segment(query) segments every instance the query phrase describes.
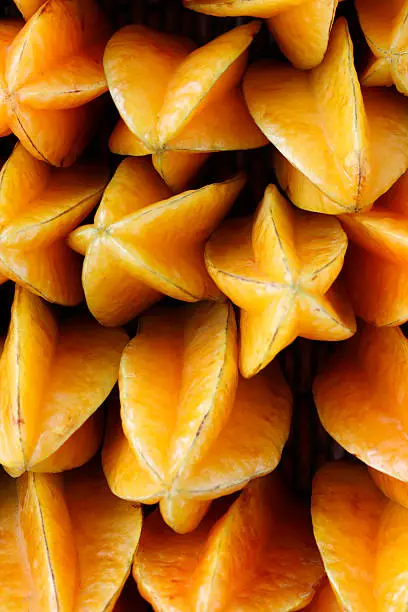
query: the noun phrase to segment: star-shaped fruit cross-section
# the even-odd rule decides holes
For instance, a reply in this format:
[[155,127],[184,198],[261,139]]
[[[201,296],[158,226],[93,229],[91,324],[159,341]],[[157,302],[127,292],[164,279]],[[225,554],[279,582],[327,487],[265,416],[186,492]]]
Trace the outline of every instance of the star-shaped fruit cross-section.
[[212,184],[171,197],[171,191],[147,159],[127,158],[120,165],[105,192],[92,225],[83,226],[74,231],[69,238],[69,246],[85,256],[82,278],[87,304],[92,314],[104,325],[115,325],[124,323],[132,319],[149,305],[166,295],[176,299],[190,302],[219,297],[219,292],[211,280],[206,270],[204,260],[204,245],[208,237],[228,212],[245,183],[245,177],[241,174],[225,182]]
[[334,462],[323,467],[314,478],[312,500],[312,517],[315,536],[327,574],[339,603],[339,609],[351,612],[374,611],[404,611],[408,604],[408,587],[406,579],[408,568],[407,546],[408,542],[408,510],[386,498],[372,481],[365,466],[342,462]]
[[142,515],[140,507],[115,497],[110,491],[98,465],[91,464],[63,475],[26,473],[15,480],[2,473],[0,477],[0,532],[2,536],[0,558],[0,567],[5,583],[0,592],[0,609],[6,611],[53,612],[57,610],[71,612],[92,612],[111,611],[129,573],[141,531]]
[[378,326],[387,325],[399,325],[408,320],[408,173],[405,173],[384,196],[377,200],[372,210],[354,215],[341,215],[340,219],[351,242],[346,256],[344,268],[344,277],[353,307],[357,315]]
[[77,305],[83,298],[81,279],[81,257],[72,251],[66,243],[66,237],[92,210],[99,200],[108,181],[108,171],[103,164],[80,164],[68,169],[56,169],[32,157],[19,143],[0,171],[0,283],[10,279],[47,300],[64,305]]
[[267,19],[267,24],[275,39],[282,51],[295,66],[300,69],[310,69],[318,65],[323,59],[328,43],[329,36],[339,0],[216,0],[184,0],[184,4],[187,8],[210,15],[235,17],[244,16],[259,17]]
[[141,593],[152,605],[156,612],[188,612],[192,611],[211,612],[215,610],[221,612],[266,610],[288,612],[301,609],[310,601],[323,576],[323,569],[314,539],[307,505],[290,495],[276,474],[251,482],[235,502],[223,513],[226,504],[218,501],[196,530],[189,534],[181,536],[165,526],[157,510],[145,520],[133,568],[133,573]]
[[183,189],[210,152],[249,149],[267,145],[267,140],[256,126],[247,109],[240,86],[240,82],[247,66],[248,49],[260,26],[257,21],[233,29],[196,50],[191,42],[179,37],[161,33],[141,25],[128,26],[116,32],[107,45],[104,57],[104,66],[110,92],[121,116],[110,140],[111,151],[124,155],[153,155],[154,165],[169,185],[176,191]]
[[63,322],[58,322],[50,307],[39,298],[16,286],[9,329],[0,361],[0,463],[12,476],[18,476],[25,471],[58,472],[81,465],[90,459],[99,448],[102,430],[102,415],[95,412],[107,397],[117,380],[121,353],[127,341],[127,334],[121,329],[105,329],[88,316],[79,316]]
[[408,446],[406,442],[408,433],[408,421],[406,408],[408,393],[408,341],[399,327],[376,328],[365,324],[353,339],[341,345],[325,364],[314,382],[314,397],[322,424],[332,437],[349,452],[370,466],[395,478],[408,482]]
[[303,212],[293,208],[274,186],[269,185],[254,217],[228,220],[213,234],[206,246],[205,257],[208,272],[218,287],[241,309],[240,326],[241,343],[240,350],[240,369],[243,376],[251,377],[263,368],[284,348],[294,341],[297,336],[318,340],[340,340],[350,337],[355,331],[354,316],[346,298],[337,286],[332,286],[341,269],[347,246],[347,238],[338,221],[332,217]]
[[346,21],[339,18],[333,27],[327,52],[322,63],[311,71],[300,71],[285,64],[272,61],[262,61],[250,66],[244,80],[244,92],[248,107],[257,124],[278,150],[275,155],[275,169],[279,182],[291,201],[300,208],[331,214],[353,213],[370,208],[376,199],[388,190],[408,167],[408,116],[405,99],[394,91],[371,88],[361,90],[354,64],[352,43]]
[[362,83],[367,86],[390,86],[395,85],[398,91],[408,96],[408,44],[407,40],[408,30],[408,0],[399,0],[391,2],[385,2],[381,0],[356,0],[356,6],[360,23],[367,42],[373,54],[367,67],[361,77]]
[[92,136],[98,114],[95,104],[87,104],[108,90],[102,64],[103,49],[109,37],[109,30],[94,0],[47,0],[12,40],[13,25],[3,24],[0,28],[0,136],[12,131],[32,155],[55,166],[68,166],[74,162]]
[[190,531],[196,527],[213,499],[241,489],[253,478],[271,472],[277,465],[289,433],[291,417],[291,394],[277,364],[250,381],[238,379],[236,325],[232,306],[221,302],[208,302],[172,310],[153,310],[141,319],[139,334],[126,347],[121,361],[119,382],[121,409],[121,423],[118,419],[109,426],[103,452],[104,471],[112,491],[120,497],[149,504],[160,502],[160,509],[166,523],[180,533]]

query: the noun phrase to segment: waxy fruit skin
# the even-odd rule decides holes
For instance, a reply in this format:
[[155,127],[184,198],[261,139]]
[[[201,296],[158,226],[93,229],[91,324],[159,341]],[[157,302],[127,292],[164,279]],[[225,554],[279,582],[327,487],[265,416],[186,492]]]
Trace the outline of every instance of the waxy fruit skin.
[[88,307],[94,317],[104,325],[111,326],[126,323],[166,295],[178,300],[193,302],[205,299],[219,299],[221,295],[206,271],[204,260],[204,249],[205,241],[229,211],[245,183],[245,176],[241,173],[228,180],[174,195],[154,168],[149,159],[127,158],[120,165],[105,191],[92,225],[86,225],[79,228],[70,235],[68,242],[72,248],[85,256],[82,274],[83,287]]
[[300,208],[327,214],[357,213],[371,208],[376,199],[386,192],[408,167],[408,118],[405,99],[394,91],[372,88],[361,89],[354,65],[353,45],[345,18],[336,21],[331,34],[327,52],[322,63],[311,71],[300,71],[285,64],[269,60],[256,61],[248,70],[243,81],[244,94],[250,112],[258,126],[277,149],[274,155],[274,166],[279,183],[291,201]]
[[108,90],[102,64],[103,49],[110,35],[110,29],[94,0],[46,0],[31,17],[33,7],[24,1],[20,3],[22,12],[30,19],[18,32],[14,25],[3,21],[0,25],[0,136],[13,132],[31,154],[38,159],[56,166],[69,166],[73,164],[93,136],[102,107],[98,98]]
[[384,612],[405,612],[408,602],[408,590],[406,579],[408,564],[407,550],[408,536],[408,510],[386,498],[375,486],[365,466],[340,461],[327,464],[319,470],[314,479],[312,497],[312,517],[314,533],[328,577],[339,604],[337,609],[358,612],[365,610]]
[[356,330],[355,319],[347,298],[338,285],[333,285],[342,267],[347,245],[347,238],[338,221],[331,217],[303,212],[296,209],[280,194],[276,186],[269,185],[253,218],[231,219],[223,223],[212,236],[206,246],[205,255],[207,270],[219,289],[241,309],[240,324],[240,369],[243,377],[251,377],[261,370],[284,348],[293,342],[297,336],[318,340],[338,340],[349,338]]
[[38,297],[16,286],[10,324],[0,359],[0,462],[9,474],[19,477],[24,471],[59,472],[79,466],[87,462],[98,450],[101,440],[103,421],[102,412],[95,412],[105,400],[117,381],[120,357],[127,340],[127,334],[121,328],[105,329],[87,315],[81,315],[62,322],[58,321],[50,306]]
[[248,48],[259,30],[261,23],[254,21],[233,29],[195,50],[192,42],[182,37],[162,33],[141,25],[126,26],[115,33],[107,45],[104,56],[104,66],[110,92],[121,117],[110,139],[110,151],[123,155],[141,156],[152,154],[154,166],[174,192],[185,190],[200,167],[212,152],[258,148],[267,144],[267,140],[253,122],[243,98],[240,82],[247,66]]
[[120,397],[120,419],[117,406],[112,406],[103,452],[103,468],[112,491],[121,498],[152,504],[159,502],[161,513],[166,523],[179,533],[189,532],[197,526],[213,499],[240,490],[252,479],[271,472],[278,464],[289,433],[291,418],[291,394],[278,365],[274,364],[262,374],[248,381],[238,376],[236,325],[232,306],[221,302],[205,302],[174,309],[153,309],[141,318],[139,332],[126,348],[122,356],[119,381]]
[[157,510],[146,519],[133,569],[133,573],[141,593],[152,605],[155,612],[227,612],[261,610],[288,612],[302,609],[312,598],[323,576],[322,566],[313,536],[308,509],[300,500],[291,497],[279,478],[274,474],[251,482],[230,507],[221,500],[215,504],[196,530],[189,534],[182,536],[171,531],[163,522]]

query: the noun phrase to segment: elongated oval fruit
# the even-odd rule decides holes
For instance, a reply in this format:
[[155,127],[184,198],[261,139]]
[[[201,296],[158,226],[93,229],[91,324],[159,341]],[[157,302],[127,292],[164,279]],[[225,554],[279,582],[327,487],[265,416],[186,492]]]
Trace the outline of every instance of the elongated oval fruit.
[[44,2],[33,0],[19,0],[17,4],[28,21],[14,37],[0,35],[0,84],[2,91],[0,98],[0,135],[5,134],[7,129],[15,133],[26,149],[36,158],[56,166],[68,166],[73,164],[90,140],[96,127],[101,105],[95,99],[108,90],[102,64],[103,50],[111,31],[94,0],[48,0]]
[[[408,569],[407,546],[408,510],[386,498],[375,486],[364,466],[341,462],[335,462],[322,467],[314,479],[312,499],[312,516],[314,532],[326,571],[339,604],[334,610],[347,610],[351,612],[370,610],[403,612],[408,604],[408,589],[405,577]],[[315,608],[320,612],[331,608]]]
[[155,167],[175,192],[184,190],[211,152],[258,148],[268,142],[250,117],[239,86],[247,64],[248,49],[260,26],[259,22],[251,22],[227,32],[196,50],[191,42],[177,36],[161,33],[141,25],[128,26],[116,32],[107,45],[104,57],[104,65],[110,92],[121,116],[110,140],[111,150],[122,155],[143,155],[152,154]]
[[349,337],[355,332],[356,326],[353,313],[345,295],[334,283],[341,269],[347,245],[347,238],[338,221],[327,216],[301,212],[293,208],[275,186],[269,185],[253,219],[249,218],[228,220],[218,228],[206,245],[205,258],[208,272],[215,283],[241,310],[240,325],[240,368],[243,376],[251,377],[263,368],[284,348],[298,336],[319,340],[341,340]]
[[204,243],[230,209],[245,183],[245,176],[241,174],[223,182],[209,185],[174,196],[148,160],[128,158],[121,163],[106,190],[92,225],[80,227],[69,236],[69,243],[72,248],[85,255],[82,277],[85,295],[90,312],[104,325],[114,325],[126,323],[164,295],[188,302],[218,298],[220,294],[206,271],[204,260]]
[[330,214],[352,213],[370,209],[377,198],[387,191],[408,168],[408,118],[404,98],[395,92],[373,89],[361,89],[354,65],[353,46],[346,21],[338,18],[332,31],[326,55],[322,63],[311,71],[303,72],[281,63],[265,60],[253,64],[246,73],[243,86],[248,108],[258,126],[277,149],[274,158],[275,169],[280,185],[294,204],[303,209]]
[[146,519],[133,569],[133,573],[141,593],[152,605],[156,612],[201,610],[202,612],[238,610],[280,610],[289,612],[303,608],[312,598],[323,575],[322,567],[313,537],[308,511],[305,505],[291,497],[278,477],[274,474],[250,483],[231,506],[217,502],[195,531],[184,536],[174,533],[165,525],[157,511]]
[[191,531],[199,522],[213,499],[241,489],[252,479],[272,471],[277,465],[289,432],[291,416],[291,400],[290,393],[277,364],[251,381],[238,378],[236,328],[232,307],[224,303],[208,302],[171,311],[154,310],[142,317],[139,334],[128,344],[122,357],[119,382],[121,409],[121,423],[114,405],[111,410],[111,420],[103,450],[104,470],[112,491],[121,497],[150,504],[158,502],[165,521],[178,532]]
[[122,329],[105,329],[89,317],[83,316],[59,323],[48,305],[39,298],[16,286],[9,330],[0,361],[0,462],[11,475],[18,476],[27,470],[33,471],[58,472],[81,465],[90,459],[96,452],[100,444],[102,429],[101,415],[96,413],[99,406],[104,402],[117,380],[121,353],[127,341],[127,334]]
[[57,610],[72,612],[89,612],[112,611],[126,579],[129,574],[141,531],[142,515],[140,507],[116,498],[110,491],[98,465],[92,464],[64,475],[26,473],[15,481],[3,473],[0,477],[0,531],[2,535],[2,553],[0,557],[0,569],[7,578],[7,585],[0,591],[0,607],[4,610],[15,612],[28,609],[33,612],[53,612]]

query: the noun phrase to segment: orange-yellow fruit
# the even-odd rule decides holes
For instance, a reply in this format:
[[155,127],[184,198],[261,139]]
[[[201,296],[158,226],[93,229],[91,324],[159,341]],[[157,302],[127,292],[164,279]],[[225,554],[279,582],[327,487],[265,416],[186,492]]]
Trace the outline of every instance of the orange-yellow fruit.
[[361,26],[367,42],[371,49],[372,55],[368,66],[361,77],[363,85],[370,86],[390,86],[395,85],[398,90],[406,96],[408,93],[408,60],[407,56],[408,48],[408,28],[407,24],[408,10],[408,0],[394,0],[388,3],[381,0],[356,0],[356,6]]
[[408,567],[408,509],[390,501],[376,488],[364,466],[338,462],[324,466],[318,473],[313,483],[312,512],[314,532],[327,574],[342,609],[352,612],[372,611],[385,612],[404,612],[408,604],[408,588],[406,578]]
[[207,270],[218,287],[241,309],[240,326],[241,341],[240,356],[240,367],[242,375],[249,378],[266,366],[278,353],[298,336],[319,340],[340,340],[350,337],[355,331],[355,320],[347,299],[336,286],[332,286],[341,269],[347,246],[347,238],[338,221],[327,216],[307,213],[294,209],[274,186],[269,185],[253,219],[249,218],[228,220],[216,231],[207,244],[205,254]]
[[377,200],[372,210],[355,215],[342,215],[340,219],[351,242],[345,261],[344,276],[355,313],[367,321],[378,326],[387,325],[399,325],[408,320],[408,274],[407,270],[408,256],[408,173],[405,173],[384,196]]
[[175,191],[184,190],[209,152],[257,148],[268,143],[248,113],[239,85],[247,64],[248,49],[260,26],[257,21],[236,28],[196,50],[191,42],[183,38],[154,31],[146,26],[135,25],[122,28],[109,40],[104,57],[104,66],[110,92],[121,116],[110,141],[111,150],[122,155],[146,155],[151,153],[156,168]]
[[252,482],[223,515],[224,505],[215,505],[197,529],[188,535],[180,536],[164,525],[157,511],[146,519],[132,572],[142,594],[152,605],[156,612],[225,612],[259,610],[288,612],[300,609],[310,601],[323,575],[322,567],[313,537],[307,507],[289,495],[278,478],[269,476]]
[[208,237],[228,212],[245,183],[245,177],[241,174],[227,181],[210,185],[171,197],[171,192],[160,176],[153,168],[149,160],[129,158],[121,163],[105,192],[95,217],[94,224],[81,227],[70,235],[69,244],[74,249],[85,256],[82,278],[86,301],[91,312],[103,325],[115,325],[127,322],[164,295],[188,302],[218,298],[220,294],[207,273],[204,261],[204,244]]
[[79,164],[69,169],[56,169],[36,159],[19,143],[2,168],[0,175],[0,283],[10,279],[46,300],[64,305],[76,305],[83,299],[81,280],[81,258],[66,245],[66,237],[91,211],[100,199],[108,179],[108,172],[104,165]]
[[408,448],[406,442],[408,427],[406,405],[408,390],[408,341],[404,336],[400,328],[376,328],[365,324],[354,338],[341,345],[324,365],[314,384],[314,397],[322,424],[334,439],[348,451],[356,456],[368,465],[397,479],[408,481]]
[[[102,65],[102,53],[109,35],[109,29],[94,0],[47,0],[17,34],[12,42],[8,36],[0,38],[0,134],[6,133],[7,129],[13,131],[30,153],[38,159],[56,166],[67,166],[73,163],[89,141],[95,127],[98,113],[95,104],[89,104],[108,89]],[[32,9],[24,2],[20,7],[28,17]]]
[[372,468],[369,468],[369,473],[376,485],[383,493],[386,496],[398,504],[408,509],[408,483],[395,478]]
[[298,69],[310,69],[320,64],[327,48],[329,36],[339,0],[219,0],[184,0],[184,4],[187,8],[210,15],[235,17],[248,16],[266,18],[268,26],[284,54]]
[[300,208],[331,214],[341,214],[369,209],[377,198],[388,190],[408,167],[408,149],[405,145],[408,138],[408,117],[404,99],[395,92],[373,89],[361,91],[354,65],[353,48],[346,21],[340,18],[335,23],[324,60],[319,66],[308,72],[302,72],[286,65],[270,61],[260,61],[249,68],[244,80],[244,92],[248,107],[256,123],[278,150],[275,156],[275,168],[278,180],[290,199]]
[[0,552],[0,567],[5,583],[0,593],[0,609],[9,612],[20,612],[25,609],[34,612],[90,612],[111,611],[129,573],[141,530],[142,514],[138,506],[119,499],[110,492],[102,473],[96,466],[90,465],[65,475],[26,473],[15,481],[4,474],[0,474],[0,532],[2,536],[2,544]]
[[342,609],[336,598],[335,594],[331,586],[329,581],[325,579],[319,588],[311,603],[304,609],[304,612],[342,612]]
[[117,379],[120,357],[128,337],[122,329],[104,329],[89,317],[78,317],[59,324],[49,306],[39,298],[16,286],[9,330],[0,361],[0,462],[11,475],[18,476],[26,471],[58,472],[81,465],[90,459],[99,448],[102,426],[101,415],[95,413],[111,391]]
[[238,378],[236,328],[232,307],[224,303],[207,302],[174,310],[153,310],[142,318],[138,334],[128,345],[122,356],[119,381],[121,408],[121,424],[113,406],[103,452],[104,470],[112,491],[120,497],[150,504],[159,502],[164,521],[178,532],[188,532],[196,527],[213,499],[241,489],[253,478],[271,472],[277,465],[289,433],[291,414],[291,395],[277,364],[250,381]]

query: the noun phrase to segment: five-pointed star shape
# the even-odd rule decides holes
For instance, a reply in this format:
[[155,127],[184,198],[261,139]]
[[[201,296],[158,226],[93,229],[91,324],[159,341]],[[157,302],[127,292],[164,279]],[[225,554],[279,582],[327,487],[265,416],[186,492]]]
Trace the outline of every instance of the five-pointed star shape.
[[219,292],[209,277],[204,264],[204,243],[228,212],[245,183],[245,177],[241,174],[225,182],[212,184],[171,197],[171,192],[148,159],[127,158],[120,165],[106,190],[93,224],[82,227],[72,233],[68,241],[72,248],[85,256],[82,279],[86,300],[91,313],[104,325],[117,325],[129,321],[164,294],[188,302],[219,297]]
[[333,284],[341,269],[347,246],[347,237],[336,218],[321,215],[306,213],[293,208],[279,192],[275,186],[271,185],[266,189],[265,195],[254,218],[234,219],[225,222],[212,236],[206,246],[205,257],[208,272],[216,284],[241,310],[240,328],[241,338],[240,366],[243,376],[251,377],[268,364],[280,350],[287,346],[298,336],[319,340],[339,340],[347,338],[355,332],[355,319],[347,300]]
[[184,189],[210,152],[258,148],[268,143],[253,121],[243,98],[240,82],[247,66],[248,49],[261,25],[255,21],[233,29],[195,50],[192,42],[173,35],[162,33],[141,25],[128,26],[118,31],[109,41],[104,56],[104,66],[110,92],[121,116],[110,140],[110,148],[115,153],[138,156],[152,154],[154,166],[175,192]]
[[103,49],[109,36],[109,28],[93,0],[47,0],[19,31],[18,24],[0,24],[0,136],[13,132],[33,156],[56,166],[67,166],[72,164],[87,144],[96,125],[99,103],[87,104],[108,90],[102,64]]

